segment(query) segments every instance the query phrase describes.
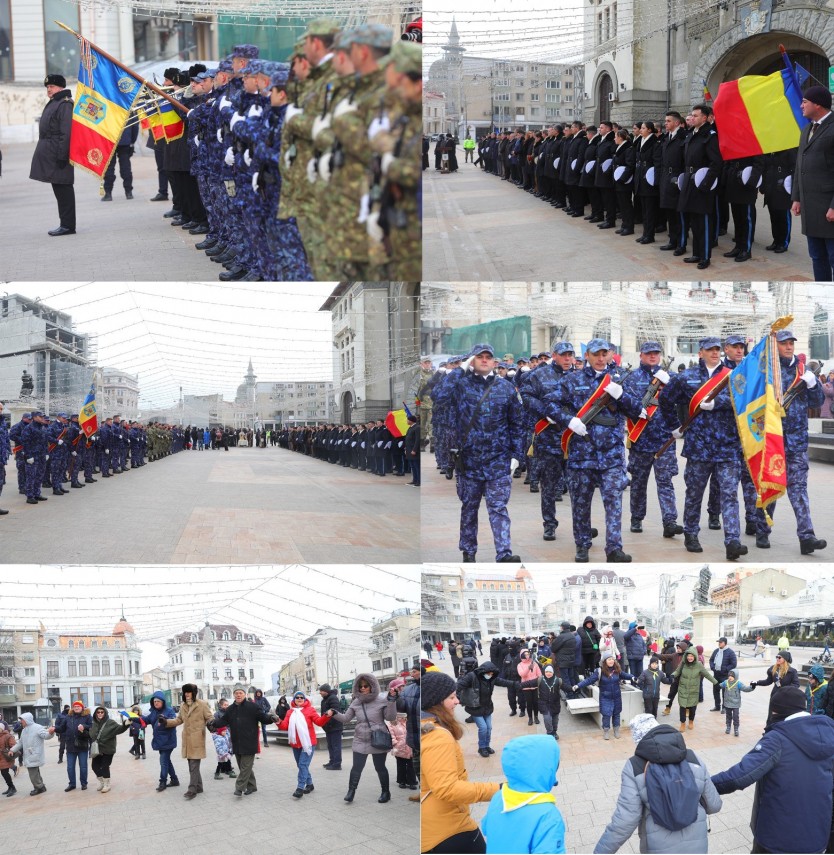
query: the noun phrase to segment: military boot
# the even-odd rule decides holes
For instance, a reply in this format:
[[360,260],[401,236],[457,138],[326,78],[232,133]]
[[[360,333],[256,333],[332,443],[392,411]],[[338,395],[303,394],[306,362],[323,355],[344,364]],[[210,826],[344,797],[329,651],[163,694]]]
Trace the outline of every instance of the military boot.
[[685,542],[685,547],[688,552],[695,553],[702,553],[703,549],[696,534],[684,534]]

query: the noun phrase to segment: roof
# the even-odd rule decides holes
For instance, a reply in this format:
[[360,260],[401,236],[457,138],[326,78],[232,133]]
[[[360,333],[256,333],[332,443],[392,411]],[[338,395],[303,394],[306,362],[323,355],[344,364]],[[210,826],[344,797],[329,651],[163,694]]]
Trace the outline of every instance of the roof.
[[240,633],[244,636],[244,640],[253,639],[250,643],[259,644],[264,643],[253,633],[249,632],[245,632],[234,625],[225,625],[207,624],[198,630],[191,630],[180,633],[172,639],[173,644],[187,644],[191,643],[191,636],[196,635],[200,638],[206,626],[216,634],[218,640],[222,640],[222,636],[224,632],[228,632],[231,637],[230,640],[234,642],[236,634]]
[[609,570],[591,570],[583,574],[574,574],[566,578],[563,583],[564,585],[589,584],[591,575],[596,576],[597,584],[601,583],[603,578],[607,579],[608,583],[615,584],[622,581],[633,587],[635,582],[630,578]]
[[338,285],[320,308],[319,311],[329,311],[336,303],[350,288],[355,283],[351,282],[343,282]]

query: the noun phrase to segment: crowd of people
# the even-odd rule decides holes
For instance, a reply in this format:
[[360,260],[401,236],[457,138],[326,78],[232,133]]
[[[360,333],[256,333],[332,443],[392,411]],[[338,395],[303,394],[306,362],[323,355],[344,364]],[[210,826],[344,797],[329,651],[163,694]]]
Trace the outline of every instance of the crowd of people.
[[[632,370],[621,366],[613,345],[597,337],[587,343],[583,358],[570,341],[554,340],[551,351],[514,360],[511,353],[498,360],[491,344],[476,344],[468,354],[452,357],[433,370],[429,359],[420,399],[431,398],[431,435],[438,470],[454,481],[461,506],[459,547],[465,563],[477,561],[479,505],[485,499],[498,562],[519,562],[511,547],[509,503],[513,481],[526,473],[531,492],[539,493],[544,541],[557,540],[557,506],[568,492],[576,562],[587,563],[598,530],[590,524],[594,491],[600,490],[605,516],[604,550],[608,563],[631,562],[622,538],[623,491],[628,487],[629,533],[643,534],[649,478],[654,473],[664,539],[683,535],[683,546],[688,553],[701,553],[701,510],[706,498],[709,530],[722,530],[726,558],[733,561],[749,553],[741,534],[755,538],[756,549],[770,549],[771,524],[779,524],[774,504],[758,509],[756,492],[745,459],[726,377],[747,354],[747,337],[731,333],[723,338],[709,334],[700,339],[697,363],[673,372],[659,341],[641,341],[638,365]],[[787,478],[787,497],[794,511],[799,554],[809,555],[826,548],[826,541],[815,534],[808,495],[808,413],[819,412],[824,400],[823,381],[796,351],[796,337],[789,328],[775,333],[785,410],[782,420]],[[681,440],[686,490],[682,518],[678,509],[673,479],[679,474],[676,440]],[[744,524],[740,521],[739,485],[743,494]]]
[[420,425],[416,416],[408,415],[409,428],[404,436],[394,436],[383,420],[370,421],[365,424],[334,424],[299,426],[284,426],[277,431],[277,443],[282,448],[300,453],[332,464],[367,472],[383,477],[388,473],[398,476],[412,475],[412,480],[404,483],[414,486],[420,486]]
[[[834,141],[832,133],[813,141],[816,127],[825,130],[831,107],[831,93],[823,86],[811,86],[803,93],[802,114],[809,120],[797,147],[770,154],[724,159],[719,148],[719,132],[711,106],[698,103],[684,116],[670,109],[660,121],[636,121],[630,129],[607,119],[595,125],[578,121],[537,131],[519,129],[490,133],[478,140],[476,165],[573,217],[619,236],[633,236],[640,227],[636,242],[643,245],[659,243],[658,234],[667,235],[660,248],[702,269],[709,267],[720,237],[727,234],[732,219],[733,245],[722,256],[740,263],[753,258],[758,200],[768,209],[772,241],[764,248],[777,254],[787,252],[792,236],[792,216],[800,216],[816,281],[831,281],[834,269],[834,228],[829,217],[831,197],[826,188],[827,163]],[[436,169],[441,170],[441,159],[445,157],[449,172],[457,171],[454,140],[448,134],[435,145]]]
[[[421,20],[410,23],[402,37],[383,25],[368,23],[345,29],[331,17],[312,20],[286,62],[264,60],[257,45],[239,44],[212,69],[202,64],[165,69],[164,89],[187,109],[183,133],[162,136],[154,145],[159,175],[159,191],[151,201],[167,201],[169,184],[173,206],[165,215],[172,225],[202,238],[196,247],[227,268],[218,275],[222,281],[278,281],[359,279],[419,281],[421,273],[420,173],[418,148],[421,124],[422,80]],[[72,165],[67,162],[73,101],[64,77],[53,73],[44,80],[50,100],[43,114],[31,178],[53,184],[62,224],[49,235],[76,234]],[[133,117],[117,147],[126,197],[134,198],[128,155],[136,141],[136,121]],[[104,202],[112,201],[113,173],[105,179]],[[139,114],[153,120],[153,107]]]
[[[57,413],[53,418],[38,410],[21,414],[21,419],[9,428],[3,416],[4,406],[0,401],[0,494],[6,481],[6,466],[10,457],[14,458],[17,474],[18,492],[26,497],[27,504],[35,505],[48,499],[41,491],[51,487],[53,496],[62,496],[71,492],[63,487],[68,483],[71,489],[78,489],[98,481],[95,474],[108,478],[131,471],[184,449],[188,441],[184,429],[175,425],[153,422],[123,421],[119,414],[106,418],[95,433],[87,436],[80,426],[78,414]],[[7,510],[0,509],[0,515],[8,514]]]
[[[447,642],[453,677],[431,664],[422,681],[422,852],[447,853],[565,852],[567,829],[553,794],[560,758],[558,723],[561,704],[583,696],[582,689],[596,683],[604,739],[619,738],[624,683],[642,692],[644,711],[627,722],[636,750],[623,769],[619,796],[604,799],[612,817],[592,851],[602,853],[617,852],[637,830],[642,852],[708,852],[707,816],[723,809],[720,796],[758,783],[751,822],[754,852],[832,852],[832,791],[834,787],[834,699],[820,665],[811,666],[809,683],[802,691],[789,649],[783,647],[764,677],[744,683],[739,677],[737,658],[726,637],[720,638],[708,659],[692,638],[651,638],[636,620],[624,631],[616,624],[599,629],[590,615],[579,628],[563,622],[561,630],[536,637],[493,637],[487,660],[478,662],[479,638]],[[694,729],[695,709],[704,700],[703,680],[713,684],[713,712],[723,714],[726,735],[738,735],[742,693],[772,685],[763,735],[738,763],[712,776],[703,759],[685,745],[684,734]],[[504,783],[470,780],[461,746],[469,722],[477,726],[478,754],[486,759],[497,752],[490,746],[495,687],[505,688],[510,718],[527,708],[529,727],[542,723],[546,732],[512,737],[501,748]],[[670,686],[662,714],[667,715],[676,696],[681,710],[680,728],[663,723],[657,705],[662,684]],[[469,804],[490,802],[480,825],[469,815]],[[805,833],[798,839],[783,823],[786,809]],[[463,705],[467,718],[454,714],[457,705]],[[435,650],[435,639],[425,639]]]

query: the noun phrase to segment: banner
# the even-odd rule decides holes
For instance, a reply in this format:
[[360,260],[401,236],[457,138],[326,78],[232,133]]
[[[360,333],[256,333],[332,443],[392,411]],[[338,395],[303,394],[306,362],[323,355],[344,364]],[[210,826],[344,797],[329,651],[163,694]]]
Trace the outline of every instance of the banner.
[[385,425],[394,438],[399,438],[404,437],[409,428],[405,408],[393,411],[389,411],[385,419]]
[[98,429],[97,411],[96,404],[96,390],[94,381],[91,385],[90,391],[86,397],[81,409],[79,417],[79,424],[84,434],[87,438],[91,437]]

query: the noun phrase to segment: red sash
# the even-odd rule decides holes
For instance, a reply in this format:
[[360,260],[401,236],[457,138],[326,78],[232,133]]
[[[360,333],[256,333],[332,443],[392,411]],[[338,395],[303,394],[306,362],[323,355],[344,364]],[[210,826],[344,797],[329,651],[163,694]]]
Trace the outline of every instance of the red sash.
[[[605,387],[611,382],[611,378],[609,374],[605,374],[597,388],[583,405],[577,413],[577,417],[581,420],[583,415],[586,414],[591,407],[605,392]],[[570,428],[566,428],[563,433],[561,439],[561,446],[565,457],[567,457],[570,440],[574,433]]]
[[76,446],[83,435],[84,434],[80,433],[76,437],[72,442],[72,446]]
[[726,376],[730,373],[730,369],[725,366],[721,366],[693,395],[689,404],[689,419],[693,418],[699,410],[700,405],[723,379]]
[[12,454],[16,454],[24,449],[22,444],[15,446],[12,449]]
[[56,438],[56,442],[49,444],[48,449],[48,453],[51,453],[57,446],[57,440],[62,440],[66,432],[66,427]]
[[786,398],[787,398],[789,402],[785,406],[785,410],[789,407],[796,395],[790,393],[797,388],[802,381],[802,375],[805,369],[805,363],[798,359],[796,369],[796,376],[783,395],[783,405]]

